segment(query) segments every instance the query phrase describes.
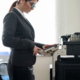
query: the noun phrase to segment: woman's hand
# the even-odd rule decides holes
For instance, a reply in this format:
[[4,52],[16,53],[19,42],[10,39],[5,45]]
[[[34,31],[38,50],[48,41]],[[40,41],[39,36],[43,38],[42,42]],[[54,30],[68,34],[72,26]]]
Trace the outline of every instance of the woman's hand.
[[45,45],[41,47],[44,49],[45,49],[55,45],[56,45],[58,44],[54,44],[50,45]]
[[34,46],[33,52],[33,56],[34,54],[36,56],[38,52],[38,50],[42,50],[42,49],[36,46]]

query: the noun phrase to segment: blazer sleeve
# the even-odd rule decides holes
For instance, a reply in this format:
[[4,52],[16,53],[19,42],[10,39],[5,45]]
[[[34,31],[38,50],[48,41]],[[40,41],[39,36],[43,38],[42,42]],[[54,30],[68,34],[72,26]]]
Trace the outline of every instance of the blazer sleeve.
[[17,23],[17,16],[16,18],[15,14],[11,13],[9,13],[4,17],[3,22],[3,28],[2,41],[4,46],[10,47],[16,49],[29,49],[27,48],[33,49],[35,44],[34,41],[33,41],[26,39],[22,39],[14,37],[15,31],[16,31]]
[[39,43],[35,42],[35,45],[38,47],[42,48],[43,45],[46,45],[44,44]]

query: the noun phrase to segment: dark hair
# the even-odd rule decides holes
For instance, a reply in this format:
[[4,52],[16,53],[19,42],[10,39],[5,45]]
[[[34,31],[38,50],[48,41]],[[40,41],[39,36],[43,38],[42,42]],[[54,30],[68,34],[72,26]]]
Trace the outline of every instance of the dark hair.
[[[9,12],[10,12],[12,8],[16,6],[16,4],[19,4],[20,2],[20,0],[18,1],[13,2],[9,10]],[[24,0],[27,1],[33,1],[31,0]],[[38,1],[39,0],[37,0],[37,1]]]

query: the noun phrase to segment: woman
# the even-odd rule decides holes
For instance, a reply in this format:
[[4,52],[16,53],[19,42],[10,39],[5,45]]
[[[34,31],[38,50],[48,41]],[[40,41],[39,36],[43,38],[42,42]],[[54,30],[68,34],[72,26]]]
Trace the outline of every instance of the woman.
[[32,26],[28,20],[26,19],[25,18],[23,14],[23,12],[29,13],[30,11],[34,9],[35,5],[36,4],[38,0],[17,0],[19,1],[15,1],[12,5],[10,9],[8,14],[6,14],[5,18],[4,16],[3,25],[3,29],[4,27],[3,32],[2,39],[4,47],[5,46],[10,47],[11,51],[10,56],[8,63],[8,72],[10,80],[35,80],[33,72],[33,65],[34,65],[36,61],[36,57],[38,50],[41,50],[46,48],[47,47],[53,46],[55,44],[51,45],[46,45],[34,42],[34,30]]

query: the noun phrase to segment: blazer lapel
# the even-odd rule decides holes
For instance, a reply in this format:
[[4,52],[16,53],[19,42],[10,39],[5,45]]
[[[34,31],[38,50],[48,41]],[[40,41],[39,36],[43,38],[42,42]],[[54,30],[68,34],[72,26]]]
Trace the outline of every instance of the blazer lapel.
[[29,24],[32,29],[33,29],[33,28],[30,22],[19,13],[21,12],[17,11],[14,7],[10,10],[13,11],[19,16],[23,18],[25,22],[26,21],[28,24],[28,26]]

